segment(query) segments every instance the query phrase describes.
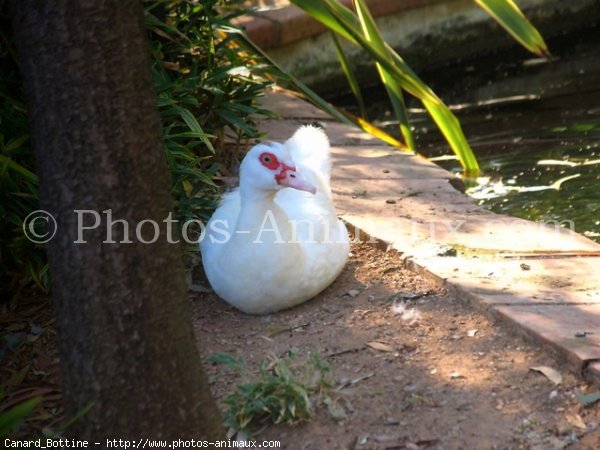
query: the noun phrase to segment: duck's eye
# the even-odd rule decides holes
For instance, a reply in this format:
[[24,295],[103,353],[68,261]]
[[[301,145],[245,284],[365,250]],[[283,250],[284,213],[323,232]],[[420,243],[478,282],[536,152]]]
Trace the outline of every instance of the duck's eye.
[[267,152],[260,154],[259,161],[260,161],[262,165],[271,170],[274,170],[278,168],[280,164],[277,158],[274,154]]

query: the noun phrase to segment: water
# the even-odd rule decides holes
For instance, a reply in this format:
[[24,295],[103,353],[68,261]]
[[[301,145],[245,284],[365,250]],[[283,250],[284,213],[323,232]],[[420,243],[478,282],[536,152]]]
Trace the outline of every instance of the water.
[[[592,27],[573,36],[563,36],[548,43],[557,60],[549,62],[538,60],[519,50],[474,61],[460,62],[451,68],[424,74],[423,78],[455,112],[480,163],[482,174],[467,191],[484,207],[496,212],[538,221],[555,221],[600,242],[600,27]],[[440,133],[417,102],[408,100],[418,150],[449,170],[459,172],[460,168]],[[372,120],[392,134],[398,135],[397,128],[382,93],[371,92],[365,97],[382,99],[372,103],[369,113]]]

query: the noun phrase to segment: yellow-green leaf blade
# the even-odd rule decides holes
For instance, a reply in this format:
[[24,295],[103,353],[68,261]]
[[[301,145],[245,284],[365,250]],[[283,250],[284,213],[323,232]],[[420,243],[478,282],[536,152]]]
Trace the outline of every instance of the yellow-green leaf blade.
[[359,85],[350,66],[349,62],[335,32],[331,32],[332,39],[334,43],[340,64],[345,75],[351,90],[358,104],[361,116],[366,118],[366,109]]
[[422,101],[447,140],[452,149],[457,155],[467,174],[476,174],[479,169],[478,164],[472,151],[465,138],[459,123],[455,116],[439,98],[414,72],[395,51],[385,44],[386,51],[373,45],[363,34],[357,31],[356,16],[349,10],[334,0],[290,0],[295,4],[309,12],[304,6],[317,4],[320,11],[328,11],[336,21],[336,32],[341,26],[344,30],[343,36],[351,35],[351,41],[365,49],[377,63],[394,76],[402,88]]
[[481,7],[503,27],[520,43],[531,52],[543,56],[549,56],[548,48],[542,36],[538,31],[525,16],[513,0],[474,0]]
[[441,103],[432,102],[427,99],[421,100],[440,130],[457,156],[467,176],[476,175],[479,171],[478,163],[456,117],[445,104]]
[[[399,123],[400,131],[408,149],[415,150],[415,142],[410,127],[401,86],[394,74],[390,72],[377,62],[376,65],[377,69],[388,94],[397,119]],[[385,42],[378,29],[373,18],[368,9],[362,0],[355,0],[355,4],[359,21],[365,37],[377,50],[393,64],[390,52],[387,47]]]
[[237,35],[239,43],[245,48],[260,56],[271,65],[278,79],[291,87],[304,98],[323,110],[342,123],[354,126],[384,141],[405,151],[407,150],[404,144],[382,130],[365,120],[354,116],[347,112],[339,110],[321,97],[306,85],[292,75],[286,72],[248,37],[240,28],[229,27],[223,31]]
[[[354,38],[355,31],[359,28],[354,15],[351,11],[335,1],[321,0],[291,0],[291,2],[305,11],[313,18],[321,23],[331,30],[339,34],[346,39],[356,44]],[[344,25],[350,24],[350,27]]]

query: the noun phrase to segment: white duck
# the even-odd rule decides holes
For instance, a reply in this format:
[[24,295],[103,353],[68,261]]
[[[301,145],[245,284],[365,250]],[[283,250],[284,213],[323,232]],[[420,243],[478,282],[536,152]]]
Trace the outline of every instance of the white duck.
[[348,233],[343,223],[338,220],[331,198],[329,142],[323,130],[310,126],[303,126],[285,143],[258,144],[248,152],[240,166],[240,188],[226,195],[210,220],[200,244],[204,269],[212,288],[222,299],[248,314],[264,314],[288,308],[310,299],[331,284],[343,269],[349,253]]

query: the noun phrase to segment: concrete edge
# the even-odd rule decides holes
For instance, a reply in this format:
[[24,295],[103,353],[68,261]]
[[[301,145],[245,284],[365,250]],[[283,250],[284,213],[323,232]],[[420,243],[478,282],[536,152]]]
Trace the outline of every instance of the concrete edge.
[[[483,301],[479,294],[460,284],[448,280],[431,271],[426,267],[416,262],[409,256],[402,258],[404,267],[428,279],[437,285],[446,289],[452,294],[461,299],[465,300],[478,311],[484,314],[489,318],[509,326],[525,339],[543,346],[551,350],[556,356],[565,361],[569,369],[589,382],[600,384],[600,360],[592,359],[581,359],[575,354],[555,341],[548,339],[516,322],[511,316],[504,313],[498,309],[503,306],[517,306],[513,304],[491,304]],[[382,241],[377,245],[381,248],[390,244]],[[523,304],[524,308],[533,305]],[[570,304],[561,304],[565,306]]]

